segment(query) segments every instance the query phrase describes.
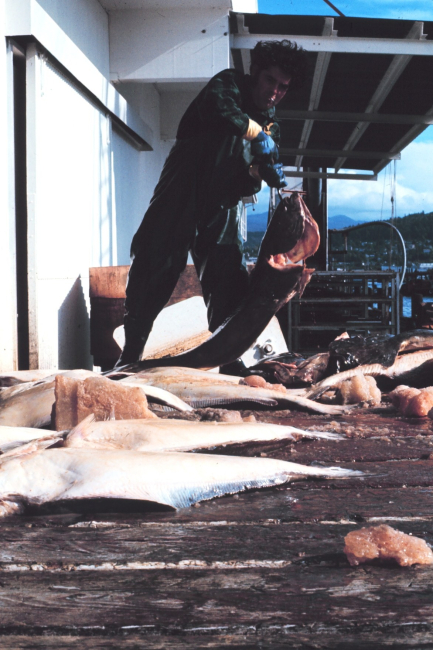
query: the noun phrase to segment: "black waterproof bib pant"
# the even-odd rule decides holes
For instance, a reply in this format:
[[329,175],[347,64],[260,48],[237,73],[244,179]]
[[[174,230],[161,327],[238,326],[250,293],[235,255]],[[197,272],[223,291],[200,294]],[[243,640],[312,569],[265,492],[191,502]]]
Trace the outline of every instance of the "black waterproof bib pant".
[[225,320],[241,301],[246,292],[248,284],[248,275],[242,249],[242,241],[239,230],[240,222],[240,203],[217,210],[209,187],[197,187],[201,174],[195,174],[198,150],[206,148],[202,141],[193,142],[189,140],[176,142],[167,159],[150,205],[131,244],[131,263],[126,290],[124,327],[125,331],[125,344],[120,363],[128,363],[137,360],[143,349],[152,328],[154,320],[169,300],[181,273],[185,268],[190,250],[201,285],[208,312],[209,329],[214,332]]
[[[214,332],[240,303],[248,288],[248,276],[242,250],[242,241],[239,230],[240,205],[241,197],[260,191],[261,183],[249,176],[249,168],[253,161],[249,142],[243,138],[251,118],[263,127],[274,121],[274,108],[261,113],[252,102],[250,77],[230,68],[215,75],[188,108],[179,124],[177,140],[166,161],[149,207],[133,239],[131,246],[131,263],[126,290],[125,313],[125,346],[117,365],[133,362],[139,359],[156,317],[169,300],[181,273],[185,268],[190,250],[200,280],[208,314],[209,329]],[[278,143],[279,129],[276,123],[272,125],[272,136]]]

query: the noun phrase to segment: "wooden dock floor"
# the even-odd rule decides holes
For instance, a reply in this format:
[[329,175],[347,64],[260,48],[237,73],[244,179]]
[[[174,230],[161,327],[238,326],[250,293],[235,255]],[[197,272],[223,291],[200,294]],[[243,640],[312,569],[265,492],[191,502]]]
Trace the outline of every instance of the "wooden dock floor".
[[284,648],[332,650],[391,648],[433,649],[433,567],[403,568],[391,563],[350,567],[343,552],[345,534],[366,525],[385,523],[433,543],[433,421],[397,418],[390,406],[375,411],[364,409],[340,418],[284,412],[259,412],[258,419],[313,429],[343,431],[349,436],[346,440],[282,442],[233,448],[232,453],[269,456],[307,464],[337,465],[363,470],[365,477],[347,480],[303,480],[289,485],[220,498],[180,512],[147,507],[134,503],[91,503],[72,511],[69,506],[56,512],[44,511],[7,519],[0,524],[0,649],[155,649],[254,648],[278,650]]

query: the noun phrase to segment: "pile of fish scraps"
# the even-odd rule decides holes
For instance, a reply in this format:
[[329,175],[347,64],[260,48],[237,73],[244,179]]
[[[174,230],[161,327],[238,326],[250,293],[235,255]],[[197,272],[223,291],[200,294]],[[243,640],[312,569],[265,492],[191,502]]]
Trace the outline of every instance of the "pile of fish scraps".
[[[303,396],[311,401],[319,400],[328,404],[357,404],[362,403],[377,406],[381,403],[381,392],[387,393],[401,386],[424,390],[428,390],[433,384],[433,331],[424,329],[405,332],[394,336],[387,334],[376,334],[365,337],[359,335],[350,336],[345,332],[329,345],[328,351],[305,358],[298,354],[288,353],[272,357],[260,362],[255,366],[247,369],[248,373],[258,374],[268,381],[280,382],[286,387],[304,388]],[[433,415],[419,412],[419,416]],[[391,400],[396,406],[398,402]]]
[[[116,382],[88,370],[75,370],[43,375],[42,371],[18,371],[0,376],[0,514],[4,516],[25,511],[26,506],[74,500],[109,498],[143,500],[176,508],[185,508],[200,501],[253,488],[271,487],[298,479],[359,477],[361,472],[335,467],[313,467],[262,457],[245,457],[202,452],[239,443],[284,440],[295,442],[302,438],[320,438],[332,445],[344,437],[334,433],[306,431],[293,427],[254,421],[253,416],[242,420],[239,414],[235,421],[189,420],[181,418],[195,413],[193,404],[258,404],[268,406],[293,404],[298,395],[287,397],[284,390],[249,386],[241,378],[192,369],[174,368],[154,368]],[[55,422],[68,422],[75,425],[65,430],[53,431]],[[125,420],[124,415],[137,407],[143,416]],[[176,410],[180,417],[162,418],[164,408]]]

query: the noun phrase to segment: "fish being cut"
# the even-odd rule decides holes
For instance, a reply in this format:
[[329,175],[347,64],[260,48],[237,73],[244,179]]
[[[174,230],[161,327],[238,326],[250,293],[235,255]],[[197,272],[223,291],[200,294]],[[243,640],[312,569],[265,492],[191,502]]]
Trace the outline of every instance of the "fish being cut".
[[329,352],[322,352],[307,358],[303,358],[299,355],[285,353],[262,360],[255,365],[250,367],[249,371],[254,373],[258,372],[269,381],[276,381],[281,383],[286,386],[308,386],[319,381],[325,376],[329,360]]
[[306,431],[293,427],[266,423],[189,421],[172,419],[168,420],[123,420],[93,421],[90,415],[66,435],[65,447],[74,447],[100,449],[127,449],[139,451],[188,451],[249,442],[266,442],[286,439],[294,441],[302,437],[332,440],[341,440],[345,436],[323,432]]
[[243,378],[231,376],[226,380],[226,376],[194,369],[194,374],[187,368],[161,368],[157,367],[143,371],[134,375],[134,381],[146,383],[163,388],[174,394],[194,408],[215,407],[226,405],[255,403],[270,407],[281,406],[285,408],[293,406],[315,412],[333,415],[342,414],[347,410],[348,406],[318,404],[306,398],[304,389],[297,390],[295,389],[282,392],[266,388],[259,388],[240,384]]
[[40,504],[57,501],[98,498],[138,499],[167,505],[177,509],[187,507],[200,501],[253,488],[269,487],[297,479],[312,477],[333,479],[363,476],[362,472],[335,467],[310,467],[274,459],[171,452],[155,453],[118,450],[105,450],[58,448],[0,459],[0,516],[20,511],[25,504]]
[[395,361],[398,355],[420,350],[433,350],[433,331],[423,330],[414,330],[394,336],[381,333],[365,337],[360,335],[352,336],[340,336],[329,344],[329,351],[317,354],[304,359],[292,353],[277,355],[261,361],[247,370],[251,372],[258,372],[270,381],[277,381],[282,383],[286,386],[302,386],[316,384],[327,376],[333,375],[359,366],[379,364],[385,368],[390,367]]
[[259,252],[257,262],[250,276],[248,293],[241,304],[213,334],[209,339],[194,349],[176,356],[142,360],[104,373],[114,378],[121,376],[121,372],[135,372],[155,366],[178,366],[210,369],[235,361],[253,344],[278,310],[297,293],[301,295],[313,272],[298,263],[317,252],[320,241],[319,230],[301,196],[296,192],[281,201],[273,215],[262,242]]
[[306,395],[310,400],[314,400],[318,398],[329,389],[338,385],[343,381],[362,374],[374,377],[379,377],[386,378],[394,382],[403,383],[408,384],[407,375],[414,375],[415,371],[423,372],[423,367],[427,365],[430,369],[433,362],[433,350],[420,350],[418,351],[405,354],[396,357],[394,362],[391,366],[386,367],[378,363],[359,366],[331,376],[326,378],[311,388]]

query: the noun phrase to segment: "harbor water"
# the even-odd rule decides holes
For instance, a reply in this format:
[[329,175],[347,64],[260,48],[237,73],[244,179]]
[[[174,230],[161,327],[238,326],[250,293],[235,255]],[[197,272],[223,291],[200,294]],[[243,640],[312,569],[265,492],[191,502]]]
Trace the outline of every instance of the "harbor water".
[[[412,312],[411,297],[405,296],[403,296],[403,303],[402,312],[403,310],[402,316],[408,318],[412,317]],[[432,303],[433,301],[433,297],[431,296],[427,296],[423,298],[423,301],[427,303]]]

